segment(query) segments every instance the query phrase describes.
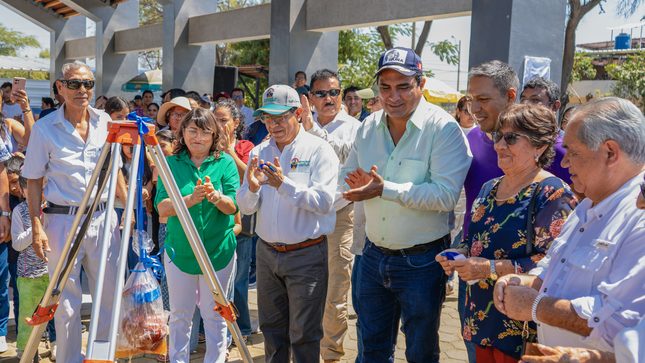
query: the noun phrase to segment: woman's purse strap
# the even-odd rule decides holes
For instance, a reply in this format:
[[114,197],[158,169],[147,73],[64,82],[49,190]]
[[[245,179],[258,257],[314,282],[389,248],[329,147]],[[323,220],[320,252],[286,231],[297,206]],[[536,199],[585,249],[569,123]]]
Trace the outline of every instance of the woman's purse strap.
[[526,257],[531,256],[533,249],[533,215],[534,213],[536,200],[539,193],[540,188],[542,184],[548,177],[539,182],[532,194],[530,202],[528,208],[527,212],[526,239]]

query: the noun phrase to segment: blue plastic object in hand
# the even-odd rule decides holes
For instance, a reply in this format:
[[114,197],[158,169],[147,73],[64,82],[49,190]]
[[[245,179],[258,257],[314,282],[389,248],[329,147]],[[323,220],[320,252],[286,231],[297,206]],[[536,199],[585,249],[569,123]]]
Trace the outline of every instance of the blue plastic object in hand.
[[458,253],[453,251],[447,251],[440,254],[441,255],[446,257],[450,260],[455,260],[455,257],[461,254]]
[[276,172],[276,169],[273,167],[265,163],[259,165],[259,169],[262,170],[264,166],[267,166],[271,171]]

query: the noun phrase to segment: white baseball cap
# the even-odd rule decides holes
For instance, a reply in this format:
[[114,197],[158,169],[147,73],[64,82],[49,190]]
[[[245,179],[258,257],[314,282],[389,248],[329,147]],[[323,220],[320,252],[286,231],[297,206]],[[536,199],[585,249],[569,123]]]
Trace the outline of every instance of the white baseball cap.
[[263,106],[254,111],[253,117],[257,117],[263,112],[274,115],[278,115],[287,111],[294,107],[301,107],[300,99],[298,93],[291,87],[284,85],[275,85],[268,88],[263,94]]

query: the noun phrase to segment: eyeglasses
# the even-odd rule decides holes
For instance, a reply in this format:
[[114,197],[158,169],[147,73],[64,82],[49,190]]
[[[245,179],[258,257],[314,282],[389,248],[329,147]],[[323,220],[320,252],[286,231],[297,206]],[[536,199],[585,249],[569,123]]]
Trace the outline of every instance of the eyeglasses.
[[78,80],[59,80],[60,82],[65,83],[68,89],[73,90],[78,90],[81,86],[82,85],[84,86],[86,90],[91,90],[95,85],[95,81],[93,80],[82,81]]
[[183,118],[185,117],[187,113],[181,113],[173,112],[168,115],[169,118]]
[[465,113],[466,115],[470,115],[470,113],[468,109],[466,108],[461,109],[460,111]]
[[642,182],[640,185],[641,193],[641,195],[644,199],[645,197],[645,182]]
[[264,113],[259,117],[261,121],[265,124],[270,123],[268,122],[272,121],[277,124],[280,124],[286,121],[288,116],[295,110],[292,109],[280,115],[272,115]]
[[492,133],[491,133],[494,143],[499,143],[503,137],[507,145],[514,145],[517,141],[517,137],[520,136],[529,138],[528,137],[527,135],[517,133],[509,132],[503,134],[500,132],[494,132]]
[[242,95],[233,95],[230,97],[235,98],[244,98],[244,96]]
[[209,130],[204,130],[200,131],[196,129],[192,128],[184,130],[186,131],[186,135],[191,138],[196,138],[199,134],[202,140],[203,139],[208,139],[212,137],[213,135],[213,131]]
[[332,97],[336,97],[340,95],[341,91],[340,89],[333,89],[326,91],[327,90],[322,90],[313,92],[316,97],[319,98],[324,98],[328,94]]
[[307,78],[300,76],[296,77],[295,76],[295,80],[304,80]]

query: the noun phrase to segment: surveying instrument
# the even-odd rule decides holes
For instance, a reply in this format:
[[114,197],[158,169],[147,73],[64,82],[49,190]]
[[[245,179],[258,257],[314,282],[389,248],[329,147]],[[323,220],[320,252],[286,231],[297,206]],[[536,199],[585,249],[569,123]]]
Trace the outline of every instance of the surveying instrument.
[[[124,225],[117,264],[117,274],[108,341],[96,340],[106,268],[110,236],[112,232],[109,228],[115,201],[119,163],[114,159],[120,157],[122,146],[133,146],[132,161],[129,172],[129,181],[136,181],[141,168],[139,164],[143,144],[147,145],[174,208],[203,274],[207,281],[216,304],[215,310],[224,318],[245,363],[252,363],[252,359],[236,321],[238,313],[234,305],[227,300],[207,253],[154,133],[154,126],[145,123],[142,118],[136,117],[136,121],[112,121],[108,123],[108,136],[83,198],[74,219],[71,230],[63,246],[61,255],[42,299],[31,319],[27,319],[27,324],[33,328],[22,357],[19,363],[28,363],[33,359],[37,360],[38,345],[49,321],[53,318],[85,234],[96,210],[109,175],[108,199],[101,243],[101,253],[91,318],[85,363],[115,363],[120,316],[127,263],[127,256],[135,197],[138,188],[130,186],[127,196]],[[98,179],[98,188],[94,200],[90,203],[90,197]],[[88,205],[87,218],[80,224]]]

